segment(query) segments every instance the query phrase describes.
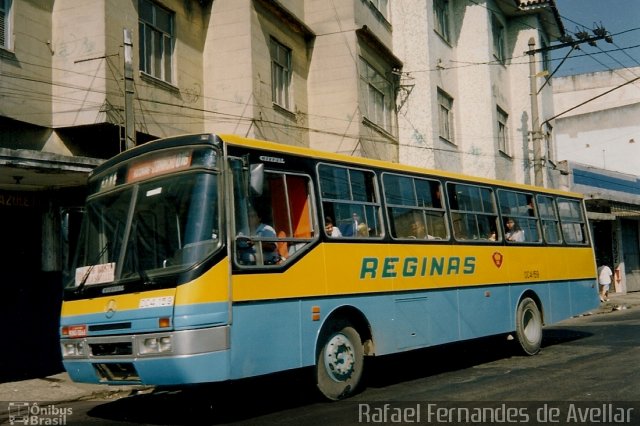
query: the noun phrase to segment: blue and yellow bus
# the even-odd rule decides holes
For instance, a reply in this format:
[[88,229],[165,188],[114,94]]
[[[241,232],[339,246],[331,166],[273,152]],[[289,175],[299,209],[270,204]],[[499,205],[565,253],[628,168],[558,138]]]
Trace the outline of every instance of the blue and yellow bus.
[[347,397],[358,389],[366,356],[382,355],[491,335],[513,335],[518,348],[531,356],[540,350],[543,327],[598,306],[595,262],[582,198],[577,194],[305,149],[230,135],[201,134],[159,139],[122,153],[97,167],[89,176],[87,198],[71,282],[65,289],[60,330],[64,365],[72,380],[89,383],[171,385],[226,381],[313,366],[319,392],[331,401]]

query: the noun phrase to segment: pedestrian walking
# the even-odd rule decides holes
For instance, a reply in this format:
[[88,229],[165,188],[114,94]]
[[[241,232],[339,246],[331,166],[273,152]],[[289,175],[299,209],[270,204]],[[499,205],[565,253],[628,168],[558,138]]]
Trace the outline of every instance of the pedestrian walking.
[[613,272],[609,266],[605,265],[598,266],[598,278],[600,301],[602,302],[609,301],[608,296],[610,285],[612,281]]

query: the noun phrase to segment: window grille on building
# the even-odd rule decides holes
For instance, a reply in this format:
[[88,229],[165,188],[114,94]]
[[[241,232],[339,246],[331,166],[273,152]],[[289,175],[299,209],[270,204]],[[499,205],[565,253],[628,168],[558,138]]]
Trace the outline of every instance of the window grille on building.
[[498,143],[498,147],[501,152],[511,157],[511,152],[509,139],[508,132],[509,134],[508,123],[508,114],[503,110],[499,107],[497,107],[497,123]]
[[364,116],[373,123],[388,132],[392,133],[392,108],[390,104],[392,97],[392,85],[385,77],[366,61],[360,57],[360,75],[362,84],[361,88],[363,95],[363,108]]
[[434,0],[433,4],[434,8],[434,29],[442,38],[448,42],[450,41],[449,28],[449,0]]
[[438,96],[439,114],[439,137],[454,144],[453,125],[453,98],[438,88],[437,98]]
[[172,68],[173,64],[174,22],[174,14],[167,10],[148,0],[139,0],[139,40],[140,70],[154,77],[172,84],[173,76]]
[[496,59],[501,63],[505,63],[505,30],[504,26],[501,22],[496,15],[492,15],[492,24],[493,46],[493,53]]
[[279,106],[290,111],[291,107],[290,89],[291,83],[291,50],[273,38],[270,41],[271,67],[272,91],[272,101]]
[[11,4],[12,0],[0,0],[0,47],[8,49],[10,46],[10,19]]

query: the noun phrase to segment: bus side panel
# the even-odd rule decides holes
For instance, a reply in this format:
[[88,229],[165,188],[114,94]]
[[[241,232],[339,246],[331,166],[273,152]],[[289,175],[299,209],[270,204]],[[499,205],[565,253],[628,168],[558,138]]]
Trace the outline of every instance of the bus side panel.
[[[460,316],[458,312],[459,299],[457,290],[439,290],[401,295],[394,297],[393,318],[381,316],[375,322],[388,322],[388,327],[374,327],[374,335],[377,353],[391,353],[397,350],[406,350],[451,342],[459,339],[460,331]],[[375,309],[366,312],[367,317],[377,318]]]
[[301,355],[301,331],[300,327],[301,309],[301,302],[296,300],[281,300],[234,304],[232,313],[233,323],[231,330],[231,378],[239,378],[256,375],[260,375],[302,366]]
[[[271,373],[315,364],[319,330],[329,316],[341,307],[353,307],[362,312],[371,327],[376,356],[441,344],[510,332],[515,329],[515,314],[518,302],[525,292],[532,291],[540,300],[547,324],[559,321],[592,308],[594,292],[589,280],[571,282],[514,284],[452,289],[429,290],[396,295],[388,294],[348,295],[297,300],[261,301],[238,303],[233,306],[233,318],[231,356],[231,379]],[[570,306],[568,292],[575,298],[575,306]],[[550,302],[559,297],[565,301],[564,305]],[[319,312],[320,320],[313,320],[313,312]]]
[[[320,329],[334,312],[344,306],[354,307],[363,313],[371,327],[376,345],[376,354],[390,354],[398,351],[398,347],[407,350],[432,344],[430,337],[436,335],[445,341],[457,340],[457,313],[455,309],[455,291],[430,293],[424,292],[398,301],[390,294],[351,295],[295,300],[263,301],[236,303],[233,308],[233,326],[231,330],[231,379],[266,374],[288,369],[314,365],[316,361],[316,351]],[[444,334],[434,334],[430,328],[433,323],[447,330]],[[442,315],[431,316],[426,308],[438,310]],[[312,312],[319,312],[320,320],[314,320]],[[426,302],[433,294],[438,303]],[[406,307],[408,302],[412,309],[398,312]],[[445,298],[448,303],[439,303]],[[439,321],[430,321],[437,316]],[[398,320],[404,314],[404,321]]]
[[513,323],[511,320],[509,299],[510,297],[510,286],[506,285],[472,288],[463,288],[458,290],[460,319],[460,339],[471,339],[480,336],[484,336],[501,333],[513,329]]
[[599,306],[600,302],[599,299],[597,282],[594,278],[590,280],[586,280],[574,281],[570,283],[570,291],[571,295],[569,299],[571,303],[571,316],[582,314]]
[[[524,284],[520,286],[514,286],[512,305],[514,316],[517,309],[518,302],[526,291],[532,290],[539,299],[543,315],[545,325],[550,325],[569,318],[586,312],[598,306],[598,297],[594,279],[585,279],[583,280],[562,281],[543,284]],[[515,324],[515,315],[512,322]]]
[[561,320],[569,317],[572,315],[571,286],[571,282],[557,282],[549,285],[549,302],[544,304],[543,308],[544,320],[545,324],[552,324]]
[[440,291],[431,291],[427,293],[430,301],[429,312],[430,334],[429,343],[433,345],[442,344],[458,340],[460,331],[459,299],[457,290],[445,289]]
[[[406,328],[398,333],[397,315],[394,315],[395,297],[388,294],[354,296],[350,295],[296,300],[263,301],[236,303],[233,307],[233,318],[231,356],[231,379],[249,376],[266,374],[288,369],[314,365],[316,361],[316,351],[320,329],[334,312],[344,306],[354,307],[363,313],[370,324],[376,343],[376,354],[387,354],[396,352],[399,343],[407,349],[411,347],[423,347],[428,345],[428,330],[421,329],[420,338],[424,338],[420,343],[412,342],[409,336],[419,322],[429,324],[430,315],[422,310],[418,313],[412,311],[405,324]],[[457,327],[449,327],[450,340],[455,340],[457,333]],[[456,309],[450,309],[448,313],[450,321],[455,324]],[[417,296],[418,300],[427,298],[426,291]],[[313,312],[319,312],[320,320],[314,320]]]

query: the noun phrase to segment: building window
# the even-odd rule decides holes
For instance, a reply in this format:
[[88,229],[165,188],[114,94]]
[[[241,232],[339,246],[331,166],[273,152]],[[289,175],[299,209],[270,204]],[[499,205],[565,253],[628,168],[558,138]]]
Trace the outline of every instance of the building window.
[[442,90],[438,89],[439,120],[439,134],[440,138],[452,143],[454,143],[453,126],[453,98],[452,98]]
[[503,110],[499,107],[497,107],[497,124],[498,146],[499,151],[509,156],[511,156],[510,144],[508,135],[509,131],[508,126],[508,114]]
[[370,0],[370,3],[386,18],[388,18],[388,0]]
[[11,29],[11,12],[12,0],[0,0],[0,48],[10,49]]
[[139,38],[140,70],[154,77],[162,80],[171,83],[173,78],[172,66],[173,58],[174,32],[174,14],[166,9],[162,8],[148,0],[139,0]]
[[270,41],[271,67],[272,91],[272,101],[279,106],[288,110],[291,109],[290,87],[292,74],[291,69],[291,50],[272,38]]
[[505,28],[496,15],[492,15],[492,21],[493,43],[493,53],[496,59],[501,63],[505,63]]
[[363,103],[364,114],[366,118],[379,127],[390,133],[392,132],[392,108],[391,103],[392,97],[392,84],[380,73],[362,58],[360,58],[361,90],[364,96]]
[[434,26],[435,30],[442,38],[448,42],[450,41],[449,28],[449,0],[434,0],[433,4],[434,8],[434,13],[435,19]]

